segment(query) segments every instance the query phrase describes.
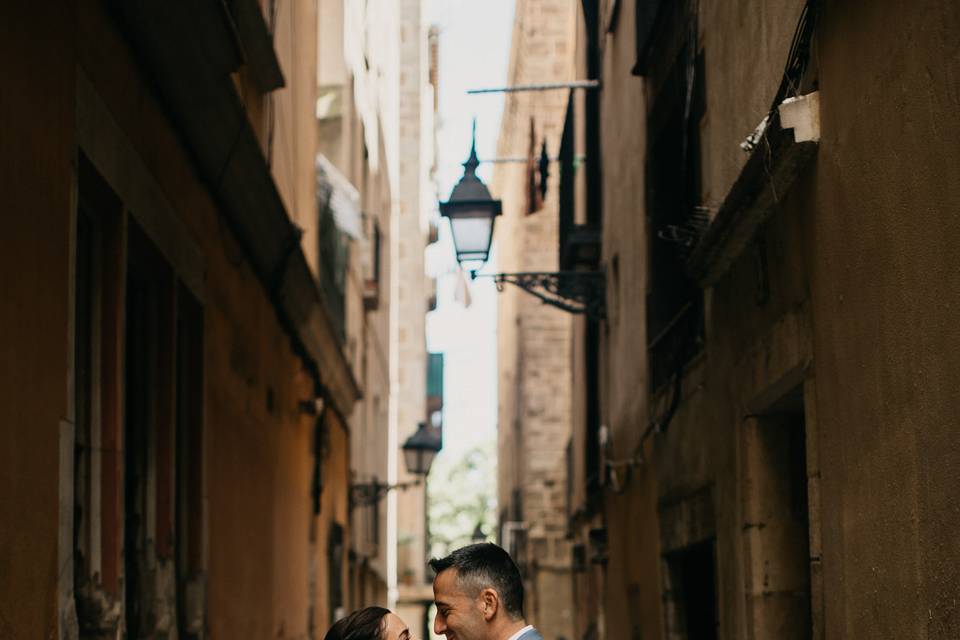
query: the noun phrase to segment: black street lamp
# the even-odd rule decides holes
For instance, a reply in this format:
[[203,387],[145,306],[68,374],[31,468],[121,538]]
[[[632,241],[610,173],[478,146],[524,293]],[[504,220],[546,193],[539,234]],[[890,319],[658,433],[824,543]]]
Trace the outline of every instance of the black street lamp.
[[474,263],[481,265],[488,260],[492,240],[495,218],[501,214],[501,201],[493,199],[487,187],[475,173],[479,163],[476,151],[476,124],[474,121],[472,145],[468,159],[463,163],[464,174],[452,190],[449,200],[439,204],[441,215],[449,219],[458,262],[462,265]]
[[352,484],[350,490],[352,503],[358,505],[374,505],[390,491],[398,489],[405,490],[414,486],[420,485],[429,473],[433,460],[442,447],[442,437],[439,429],[427,427],[426,423],[420,422],[417,431],[406,440],[401,448],[408,473],[416,476],[415,480],[401,483],[391,484],[382,483],[375,477],[372,482]]
[[406,440],[402,447],[406,467],[409,473],[424,477],[428,474],[435,457],[442,447],[442,439],[440,430],[435,428],[428,428],[425,422],[420,422],[416,432]]
[[[495,218],[501,214],[502,204],[500,200],[494,200],[485,184],[475,175],[479,162],[476,152],[476,122],[474,122],[472,144],[469,156],[464,165],[464,174],[452,191],[448,201],[439,203],[441,215],[449,219],[457,260],[463,269],[470,272],[471,278],[478,278],[477,272],[488,259],[492,241]],[[514,284],[547,304],[571,313],[584,314],[592,319],[601,320],[605,318],[605,274],[599,271],[574,271],[502,273],[478,276],[492,278],[500,291],[505,283]],[[548,157],[544,146],[541,163]]]

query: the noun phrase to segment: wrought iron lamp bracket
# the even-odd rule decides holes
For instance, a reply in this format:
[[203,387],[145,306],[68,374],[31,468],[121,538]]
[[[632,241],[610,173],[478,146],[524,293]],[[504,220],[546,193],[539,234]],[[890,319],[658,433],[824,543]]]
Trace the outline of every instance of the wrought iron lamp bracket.
[[393,484],[382,483],[376,480],[368,483],[354,484],[350,485],[350,500],[351,504],[359,506],[368,506],[376,504],[391,491],[396,490],[405,490],[422,484],[421,479]]
[[513,284],[547,304],[572,314],[583,314],[595,320],[604,320],[606,316],[605,301],[606,293],[605,286],[606,282],[604,270],[591,271],[527,272],[471,275],[475,277],[487,277],[493,279],[498,291],[502,291],[505,283]]

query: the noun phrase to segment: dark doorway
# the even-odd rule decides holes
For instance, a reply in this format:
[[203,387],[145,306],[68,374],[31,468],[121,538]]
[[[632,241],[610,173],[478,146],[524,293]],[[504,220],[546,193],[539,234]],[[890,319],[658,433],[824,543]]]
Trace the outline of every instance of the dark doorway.
[[749,636],[755,640],[805,640],[811,637],[809,516],[806,450],[806,428],[802,385],[786,395],[760,415],[747,421],[745,428],[745,525]]
[[689,640],[714,640],[718,637],[717,632],[718,625],[715,559],[714,542],[710,540],[671,553],[666,557],[666,561],[670,582],[669,601],[673,608],[672,622],[673,627],[667,637]]

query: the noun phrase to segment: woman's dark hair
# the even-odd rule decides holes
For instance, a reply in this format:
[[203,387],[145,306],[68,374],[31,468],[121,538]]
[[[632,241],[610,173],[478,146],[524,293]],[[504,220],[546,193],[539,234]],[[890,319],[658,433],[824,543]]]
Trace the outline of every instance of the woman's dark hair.
[[324,640],[383,640],[384,625],[384,618],[390,611],[384,607],[371,606],[356,611],[341,619],[334,624],[324,636]]

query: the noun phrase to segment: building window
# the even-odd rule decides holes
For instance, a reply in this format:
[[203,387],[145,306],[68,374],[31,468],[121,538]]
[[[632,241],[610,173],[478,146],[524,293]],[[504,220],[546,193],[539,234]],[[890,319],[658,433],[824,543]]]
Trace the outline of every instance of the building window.
[[319,515],[321,510],[323,487],[323,462],[327,449],[329,432],[325,421],[326,410],[314,421],[313,438],[313,464],[310,487],[312,512],[314,516]]
[[589,317],[585,322],[584,342],[585,356],[585,416],[586,422],[584,447],[586,494],[588,507],[593,507],[602,496],[601,488],[605,480],[602,474],[604,469],[601,463],[600,436],[601,421],[600,398],[600,322]]
[[549,163],[544,164],[541,160],[541,155],[546,157],[545,140],[542,155],[541,150],[537,145],[535,120],[532,116],[530,119],[526,169],[525,173],[526,215],[534,214],[543,208],[546,191],[546,173],[549,169]]
[[178,280],[173,269],[133,219],[124,214],[122,203],[81,153],[79,171],[75,280],[75,370],[76,442],[74,472],[74,588],[79,637],[111,637],[123,628],[131,638],[174,632],[181,638],[201,637],[204,629],[202,466],[203,323],[201,306]]
[[323,300],[330,314],[336,332],[341,341],[346,341],[345,292],[350,246],[350,237],[338,227],[331,203],[332,188],[329,192],[327,199],[319,198],[319,216],[318,233],[320,264],[319,283]]
[[705,111],[703,54],[693,55],[689,45],[684,45],[672,63],[655,96],[648,120],[649,142],[647,164],[647,221],[649,248],[649,271],[646,312],[650,389],[655,391],[674,376],[679,376],[684,366],[702,350],[704,337],[703,294],[697,283],[687,276],[685,263],[702,219],[700,203],[701,185],[700,122]]
[[[587,227],[598,230],[602,228],[602,192],[603,188],[601,170],[601,130],[600,91],[583,91],[584,119],[584,136],[586,171],[586,213],[585,218]],[[586,69],[589,79],[599,79],[602,73],[601,54],[600,12],[599,1],[585,1],[582,5],[586,33],[585,38]]]
[[330,526],[327,550],[327,556],[329,573],[328,578],[328,601],[330,620],[337,620],[344,615],[343,580],[343,565],[345,549],[344,529],[339,523],[333,522]]
[[74,527],[73,535],[74,591],[80,636],[114,633],[121,626],[122,608],[119,534],[121,530],[119,502],[121,494],[119,440],[122,401],[120,397],[122,366],[122,318],[120,308],[122,280],[121,202],[82,154],[77,165],[79,177],[75,267],[75,386]]
[[188,639],[201,638],[205,627],[205,579],[203,555],[203,310],[198,301],[182,285],[178,287],[177,318],[176,390],[175,543],[177,599],[177,621],[179,637]]
[[169,613],[164,597],[175,594],[155,594],[157,586],[174,577],[174,468],[176,380],[176,284],[172,269],[138,226],[129,221],[125,345],[124,515],[124,544],[123,548],[126,626],[128,634],[134,638],[151,634],[158,619]]
[[376,218],[371,216],[369,225],[370,231],[368,237],[363,243],[364,251],[363,266],[364,264],[363,293],[364,307],[366,311],[374,311],[379,307],[380,291],[382,276],[382,246],[383,242],[382,233],[379,222]]
[[427,392],[427,416],[430,425],[435,428],[442,428],[442,412],[444,405],[444,367],[445,359],[443,353],[428,353],[426,382]]
[[575,102],[572,90],[568,96],[564,124],[558,154],[559,173],[558,196],[558,218],[559,262],[561,269],[570,269],[573,263],[572,257],[568,248],[571,235],[575,228],[576,200],[575,174],[576,170],[575,155]]

